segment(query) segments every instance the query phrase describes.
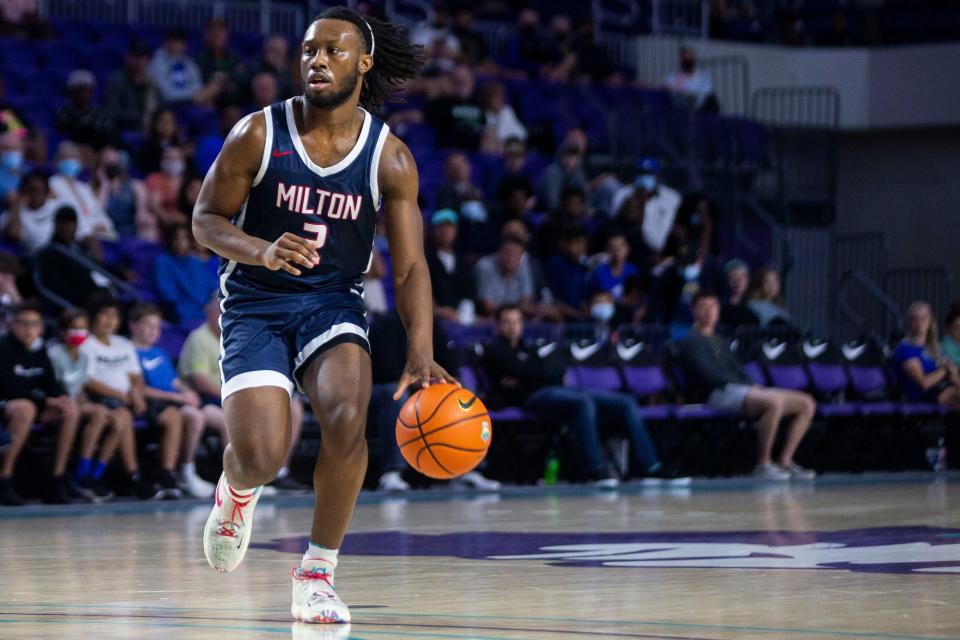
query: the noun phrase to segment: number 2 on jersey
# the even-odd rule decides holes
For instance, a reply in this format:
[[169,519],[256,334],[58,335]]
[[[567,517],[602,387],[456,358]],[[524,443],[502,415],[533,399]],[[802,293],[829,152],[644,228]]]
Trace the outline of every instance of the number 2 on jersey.
[[319,256],[319,250],[325,245],[327,238],[327,227],[325,224],[313,223],[303,223],[303,230],[308,233],[308,237],[315,241]]

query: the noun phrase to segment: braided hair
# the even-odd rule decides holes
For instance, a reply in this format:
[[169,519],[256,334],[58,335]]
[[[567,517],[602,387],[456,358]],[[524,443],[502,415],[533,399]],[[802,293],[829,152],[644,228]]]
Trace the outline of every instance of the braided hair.
[[364,53],[374,56],[374,65],[364,76],[359,101],[364,108],[373,111],[379,111],[385,102],[399,102],[403,100],[397,95],[404,81],[416,77],[423,62],[422,46],[410,44],[405,28],[371,17],[364,17],[345,6],[337,6],[326,10],[317,16],[314,21],[325,19],[345,20],[355,26],[365,42]]

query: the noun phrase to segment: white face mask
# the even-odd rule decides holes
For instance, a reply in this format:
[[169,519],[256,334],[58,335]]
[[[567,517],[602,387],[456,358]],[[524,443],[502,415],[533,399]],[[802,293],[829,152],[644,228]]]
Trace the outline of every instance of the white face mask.
[[615,312],[615,307],[613,303],[609,302],[599,302],[591,306],[590,311],[591,317],[596,320],[602,322],[607,322],[612,319]]

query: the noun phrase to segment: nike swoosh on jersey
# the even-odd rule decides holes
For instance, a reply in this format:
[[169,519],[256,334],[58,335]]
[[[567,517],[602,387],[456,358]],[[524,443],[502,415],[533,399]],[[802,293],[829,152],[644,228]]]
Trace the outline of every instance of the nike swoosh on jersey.
[[272,153],[273,158],[277,158],[282,157],[293,153],[294,151],[293,150],[281,151],[275,149]]
[[164,359],[160,356],[154,358],[145,360],[143,362],[143,368],[147,370],[152,370],[156,368],[162,364],[163,360]]

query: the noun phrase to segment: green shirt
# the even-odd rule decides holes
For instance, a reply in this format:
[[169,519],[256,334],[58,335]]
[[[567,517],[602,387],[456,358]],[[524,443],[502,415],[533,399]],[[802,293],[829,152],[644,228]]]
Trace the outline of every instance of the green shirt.
[[949,336],[945,336],[941,341],[941,348],[943,355],[953,363],[959,365],[960,365],[960,343]]

